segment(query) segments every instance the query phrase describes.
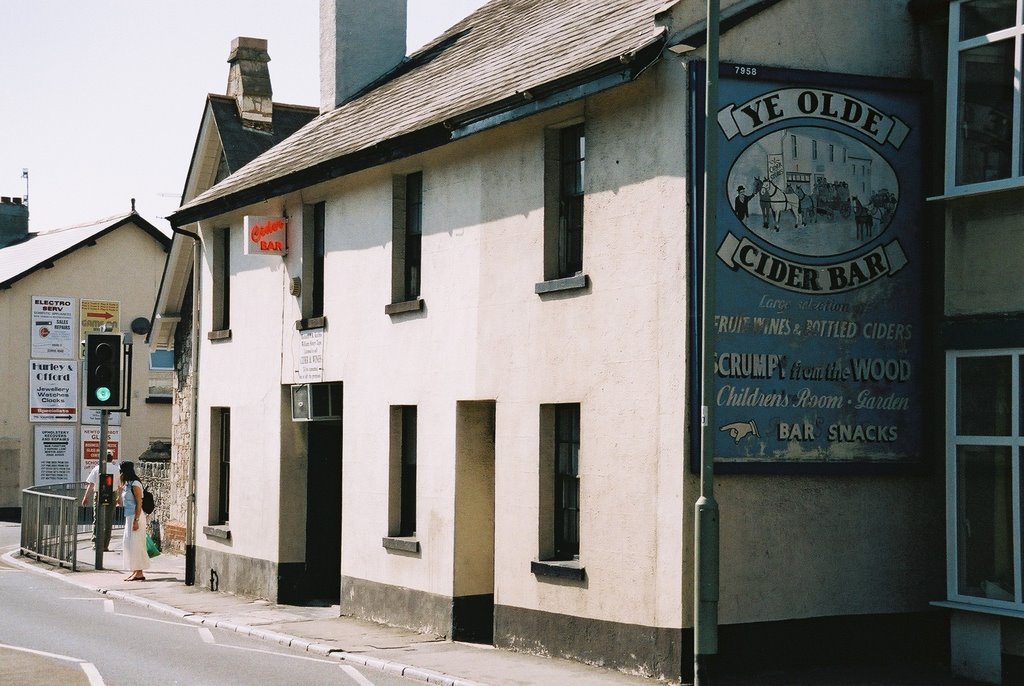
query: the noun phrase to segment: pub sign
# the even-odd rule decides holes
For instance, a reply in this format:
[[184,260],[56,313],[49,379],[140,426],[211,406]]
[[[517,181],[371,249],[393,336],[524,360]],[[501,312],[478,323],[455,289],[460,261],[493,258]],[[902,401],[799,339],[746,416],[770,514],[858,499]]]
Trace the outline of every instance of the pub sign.
[[[826,466],[905,465],[919,462],[923,450],[925,261],[922,237],[922,87],[916,82],[722,63],[716,112],[719,176],[714,193],[718,219],[709,268],[715,269],[714,311],[703,314],[714,356],[713,411],[714,456],[717,471],[819,470]],[[703,80],[697,69],[693,92],[699,107],[695,132],[703,131]],[[698,152],[694,177],[703,179],[702,156]],[[693,289],[698,294],[702,281],[695,279]]]

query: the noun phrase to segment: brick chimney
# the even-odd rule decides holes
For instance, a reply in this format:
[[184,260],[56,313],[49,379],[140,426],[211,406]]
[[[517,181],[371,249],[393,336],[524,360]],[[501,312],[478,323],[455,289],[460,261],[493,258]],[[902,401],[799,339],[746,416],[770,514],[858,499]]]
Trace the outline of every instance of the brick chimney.
[[272,131],[273,108],[271,83],[268,65],[270,60],[265,39],[239,37],[232,40],[228,62],[230,66],[227,90],[227,95],[235,98],[238,112],[244,127],[264,131]]
[[29,216],[28,207],[21,197],[14,197],[2,196],[0,200],[0,248],[16,243],[27,237],[29,230]]
[[406,42],[407,2],[402,0],[320,0],[321,112],[332,110],[349,99],[357,92],[401,63],[405,56]]

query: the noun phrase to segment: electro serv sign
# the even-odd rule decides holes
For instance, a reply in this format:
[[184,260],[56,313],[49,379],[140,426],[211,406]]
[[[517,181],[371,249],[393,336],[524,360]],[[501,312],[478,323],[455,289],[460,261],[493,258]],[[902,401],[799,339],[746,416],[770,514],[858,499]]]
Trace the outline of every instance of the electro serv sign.
[[927,259],[922,242],[922,87],[917,82],[722,64],[717,117],[720,179],[712,195],[717,198],[717,232],[714,245],[715,311],[707,314],[714,360],[714,461],[726,471],[771,471],[781,465],[792,471],[808,466],[906,464],[920,461],[923,453],[925,264]]

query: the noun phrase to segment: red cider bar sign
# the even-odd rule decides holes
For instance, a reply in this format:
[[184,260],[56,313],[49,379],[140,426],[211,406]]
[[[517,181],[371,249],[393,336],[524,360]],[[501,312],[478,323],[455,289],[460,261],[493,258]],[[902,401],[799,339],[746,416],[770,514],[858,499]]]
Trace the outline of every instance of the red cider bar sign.
[[256,255],[277,255],[282,256],[287,254],[287,218],[279,217],[251,216],[244,216],[244,230],[247,237],[245,254]]

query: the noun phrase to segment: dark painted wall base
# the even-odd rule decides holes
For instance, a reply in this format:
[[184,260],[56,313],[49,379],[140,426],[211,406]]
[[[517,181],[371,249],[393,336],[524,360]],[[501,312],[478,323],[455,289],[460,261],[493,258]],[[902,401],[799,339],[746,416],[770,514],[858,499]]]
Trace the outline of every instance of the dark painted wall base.
[[[782,667],[868,663],[889,660],[907,663],[948,665],[948,615],[941,610],[910,614],[849,616],[721,626],[719,630],[719,651],[716,661],[719,676],[761,672]],[[495,645],[505,649],[556,656],[581,662],[673,680],[692,676],[693,654],[693,634],[691,629],[667,629],[581,618],[506,606],[495,606]]]
[[21,523],[21,507],[4,507],[0,509],[0,521]]
[[390,585],[353,577],[342,577],[341,613],[379,623],[402,627],[455,640],[485,643],[492,642],[494,612],[493,595],[451,597]]
[[497,605],[495,609],[495,646],[522,652],[556,656],[585,663],[640,673],[657,678],[678,679],[681,673],[681,649],[684,644],[688,652],[692,647],[692,631],[651,627],[575,617],[515,607]]
[[276,603],[300,604],[309,600],[304,593],[305,563],[280,563],[197,547],[196,552],[196,586],[210,590],[228,592],[244,596],[269,600]]

